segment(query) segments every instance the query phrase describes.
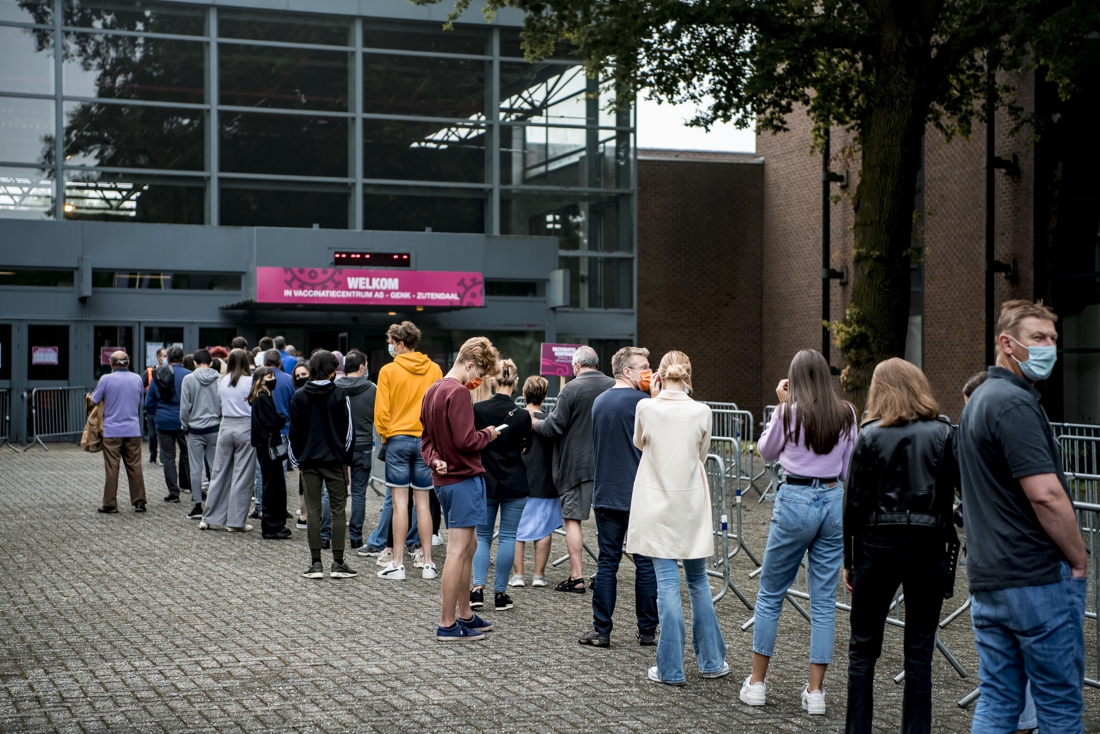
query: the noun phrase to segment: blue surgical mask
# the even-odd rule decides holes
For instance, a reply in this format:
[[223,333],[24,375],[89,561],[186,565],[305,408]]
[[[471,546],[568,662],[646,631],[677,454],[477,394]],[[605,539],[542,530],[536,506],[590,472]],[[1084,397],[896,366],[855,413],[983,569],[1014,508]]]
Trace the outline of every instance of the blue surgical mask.
[[1036,346],[1026,347],[1013,337],[1013,341],[1028,350],[1028,359],[1024,361],[1017,360],[1021,371],[1029,380],[1036,381],[1046,380],[1050,375],[1057,360],[1056,346]]
[[391,358],[396,357],[395,348],[394,346],[391,342],[389,345],[388,343],[388,351]]

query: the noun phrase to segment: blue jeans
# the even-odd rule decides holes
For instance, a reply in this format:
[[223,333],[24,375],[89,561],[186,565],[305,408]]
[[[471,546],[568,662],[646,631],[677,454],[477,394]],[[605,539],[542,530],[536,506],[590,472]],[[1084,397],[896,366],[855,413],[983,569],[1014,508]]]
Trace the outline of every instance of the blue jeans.
[[[623,554],[623,544],[629,522],[629,511],[594,508],[595,519],[599,549],[598,566],[593,589],[593,627],[598,634],[610,636],[613,628],[612,619],[616,604],[617,590],[617,574]],[[634,553],[636,615],[639,634],[654,635],[658,624],[657,597],[657,583],[652,558]]]
[[485,587],[487,578],[490,552],[489,551],[499,508],[500,521],[497,556],[495,562],[494,591],[504,593],[513,564],[517,531],[527,497],[515,499],[506,499],[486,498],[486,522],[475,527],[478,543],[473,561],[472,586]]
[[976,645],[979,657],[980,696],[974,715],[971,734],[996,733],[1014,731],[1024,705],[1026,684],[1030,681],[1040,731],[1062,734],[1079,734],[1083,732],[1084,622],[1087,580],[1070,578],[1069,565],[1062,563],[1062,581],[1043,585],[987,591],[973,591],[971,613]]
[[811,615],[810,664],[831,664],[835,633],[835,607],[838,578],[843,559],[843,510],[844,490],[839,482],[829,487],[815,480],[811,486],[781,484],[776,497],[761,571],[759,590],[756,600],[753,642],[753,652],[769,657],[773,655],[778,623],[786,593],[795,580],[804,555],[809,552],[808,575]]
[[[366,545],[375,549],[384,549],[388,544],[387,539],[390,532],[393,510],[392,499],[390,488],[387,486],[380,512],[378,524],[375,529],[366,540]],[[419,537],[415,506],[410,516],[410,529],[406,537],[406,547],[410,549],[419,545]]]
[[[686,633],[680,590],[680,575],[676,560],[652,558],[658,589],[657,602],[661,631],[656,651],[658,675],[664,683],[684,683],[683,661]],[[701,673],[719,672],[725,663],[726,647],[715,612],[706,569],[707,559],[683,559],[684,575],[687,582],[691,603],[693,646]]]
[[370,478],[372,450],[368,449],[353,451],[350,467],[350,474],[351,482],[350,487],[351,501],[350,522],[348,530],[348,535],[352,548],[359,548],[362,544],[362,534],[365,515],[365,504],[367,488]]

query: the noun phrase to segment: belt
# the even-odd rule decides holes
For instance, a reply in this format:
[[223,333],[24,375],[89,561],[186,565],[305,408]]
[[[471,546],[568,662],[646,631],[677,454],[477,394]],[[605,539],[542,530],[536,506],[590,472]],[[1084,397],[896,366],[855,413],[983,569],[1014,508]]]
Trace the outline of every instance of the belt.
[[838,477],[828,477],[820,478],[804,477],[787,475],[783,481],[783,483],[799,486],[811,486],[816,480],[822,484],[834,483],[838,481]]

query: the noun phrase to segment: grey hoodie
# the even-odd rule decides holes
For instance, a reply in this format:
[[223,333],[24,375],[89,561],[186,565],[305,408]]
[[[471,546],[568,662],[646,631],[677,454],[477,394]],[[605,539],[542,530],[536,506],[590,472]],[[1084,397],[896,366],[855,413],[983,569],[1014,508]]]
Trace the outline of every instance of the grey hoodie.
[[366,451],[371,449],[374,430],[374,411],[377,386],[367,376],[355,377],[345,377],[336,378],[335,384],[345,390],[351,402],[351,409],[356,438],[354,451]]
[[218,381],[221,376],[218,371],[208,367],[204,367],[196,370],[185,377],[182,383],[180,402],[180,422],[183,430],[198,433],[209,433],[218,428],[221,420],[221,405]]

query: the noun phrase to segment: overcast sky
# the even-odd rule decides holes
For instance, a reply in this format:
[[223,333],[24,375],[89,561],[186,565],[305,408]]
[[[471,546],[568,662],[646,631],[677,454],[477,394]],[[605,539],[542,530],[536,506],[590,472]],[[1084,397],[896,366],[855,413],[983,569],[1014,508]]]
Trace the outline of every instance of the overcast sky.
[[649,148],[735,152],[755,152],[755,133],[751,130],[738,130],[732,125],[715,125],[709,133],[700,128],[688,127],[682,123],[694,115],[694,106],[675,106],[642,99],[638,103],[638,121],[637,125],[638,147],[642,149]]

